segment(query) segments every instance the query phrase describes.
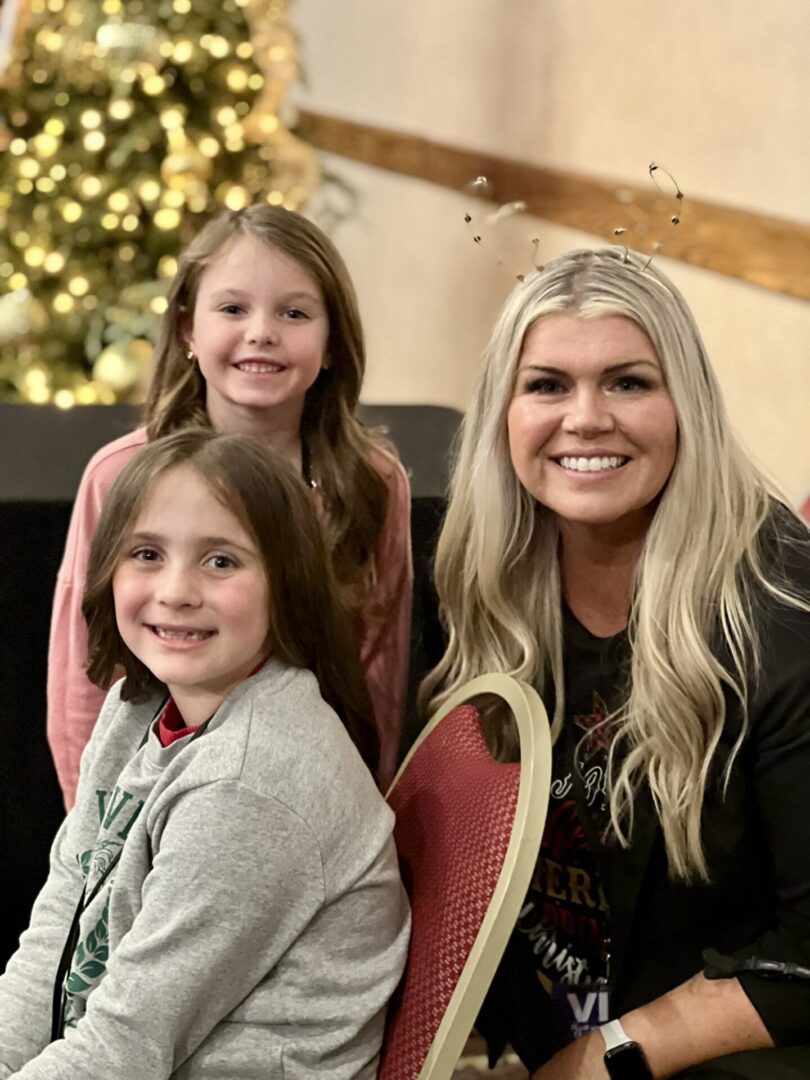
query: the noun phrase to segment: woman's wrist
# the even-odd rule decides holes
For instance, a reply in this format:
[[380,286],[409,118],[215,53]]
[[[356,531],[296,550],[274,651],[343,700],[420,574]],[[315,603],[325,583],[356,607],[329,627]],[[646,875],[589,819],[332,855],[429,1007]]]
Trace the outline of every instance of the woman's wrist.
[[678,1008],[677,1000],[673,1001],[670,994],[627,1013],[621,1017],[621,1023],[629,1038],[638,1044],[643,1052],[651,1073],[655,1080],[663,1080],[679,1071],[704,1059],[692,1044],[692,1034],[684,1016]]
[[[654,1080],[665,1080],[690,1067],[734,1051],[762,1048],[773,1045],[762,1022],[736,979],[707,981],[700,973],[661,997],[621,1016],[620,1021],[626,1036],[641,1048]],[[552,1057],[535,1075],[535,1080],[609,1080],[609,1073],[604,1062],[605,1040],[600,1030],[595,1030],[574,1041]]]
[[629,1037],[638,1043],[645,1053],[655,1080],[663,1080],[685,1069],[732,1052],[770,1047],[772,1042],[761,1020],[736,979],[709,981],[700,973],[661,997],[620,1017],[622,1024]]
[[604,1042],[604,1062],[606,1071],[612,1080],[653,1080],[653,1075],[643,1048],[625,1029],[621,1021],[615,1019],[602,1025],[599,1030]]
[[604,1063],[605,1043],[600,1031],[596,1030],[578,1038],[556,1054],[537,1071],[532,1076],[532,1080],[610,1080]]

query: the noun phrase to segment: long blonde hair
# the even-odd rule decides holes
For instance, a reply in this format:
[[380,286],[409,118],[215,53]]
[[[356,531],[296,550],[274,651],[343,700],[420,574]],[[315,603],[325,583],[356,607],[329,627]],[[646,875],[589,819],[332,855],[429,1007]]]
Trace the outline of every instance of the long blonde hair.
[[692,315],[678,290],[645,258],[619,247],[569,252],[528,277],[510,295],[492,334],[476,393],[460,432],[447,512],[436,555],[436,581],[448,642],[445,656],[420,687],[421,706],[437,707],[466,680],[490,670],[508,672],[554,694],[553,734],[556,739],[563,722],[564,700],[559,533],[556,517],[521,486],[510,460],[506,420],[524,336],[533,323],[551,313],[568,312],[588,320],[614,314],[632,319],[647,333],[659,357],[678,418],[679,442],[676,461],[659,503],[636,570],[628,631],[631,653],[629,694],[610,721],[615,733],[608,771],[612,827],[623,845],[631,841],[634,795],[646,782],[661,823],[672,877],[685,880],[708,877],[701,837],[701,812],[726,717],[726,692],[739,699],[744,723],[729,756],[721,763],[725,782],[743,737],[749,690],[755,680],[761,653],[753,608],[757,588],[785,602],[805,607],[765,554],[765,526],[777,519],[795,523],[796,538],[807,532],[773,484],[754,467],[731,433],[720,390]]
[[177,273],[172,283],[156,349],[156,367],[144,410],[149,441],[189,425],[210,425],[205,406],[205,382],[187,348],[185,335],[190,327],[201,276],[228,243],[241,236],[253,236],[296,262],[314,279],[323,297],[329,320],[328,367],[323,368],[306,396],[301,428],[302,440],[312,461],[327,512],[326,528],[335,569],[347,599],[354,595],[355,605],[374,574],[373,555],[386,512],[387,486],[371,460],[380,447],[393,452],[379,434],[363,427],[356,414],[365,367],[364,337],[355,292],[343,258],[322,230],[300,215],[280,207],[256,205],[239,212],[227,211],[203,228],[180,257]]

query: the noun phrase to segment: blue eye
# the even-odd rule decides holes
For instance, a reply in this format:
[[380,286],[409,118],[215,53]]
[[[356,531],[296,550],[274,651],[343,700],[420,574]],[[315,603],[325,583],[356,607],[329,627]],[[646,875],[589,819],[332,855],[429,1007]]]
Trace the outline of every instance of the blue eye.
[[243,313],[243,308],[239,305],[235,303],[230,303],[221,306],[218,310],[222,313],[230,315],[234,315]]
[[639,376],[623,376],[615,381],[613,388],[623,393],[630,393],[648,389],[650,385],[647,380]]
[[295,308],[291,308],[284,312],[285,316],[290,319],[295,321],[308,319],[309,317],[307,313],[300,309]]
[[563,385],[559,380],[548,377],[538,377],[531,380],[525,384],[525,392],[545,395],[554,394],[561,392],[565,389]]

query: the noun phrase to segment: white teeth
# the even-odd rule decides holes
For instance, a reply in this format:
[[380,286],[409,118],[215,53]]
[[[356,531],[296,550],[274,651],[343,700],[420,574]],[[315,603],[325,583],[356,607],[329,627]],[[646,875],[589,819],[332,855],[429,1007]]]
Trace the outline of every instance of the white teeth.
[[238,369],[244,372],[259,374],[276,373],[284,370],[283,367],[277,364],[260,362],[241,362],[236,365]]
[[625,464],[628,459],[622,456],[605,456],[601,457],[563,457],[558,461],[565,470],[584,472],[595,472],[616,469]]
[[211,631],[192,631],[170,630],[155,626],[154,629],[158,637],[171,640],[191,640],[196,641],[203,640],[211,635]]

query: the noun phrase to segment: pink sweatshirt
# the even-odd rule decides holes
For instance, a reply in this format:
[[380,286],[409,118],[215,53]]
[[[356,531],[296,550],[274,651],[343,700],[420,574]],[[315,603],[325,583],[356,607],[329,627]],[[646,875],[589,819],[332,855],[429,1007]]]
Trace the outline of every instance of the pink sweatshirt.
[[[48,738],[67,809],[73,805],[81,755],[95,723],[105,694],[86,679],[87,633],[81,610],[89,549],[105,498],[123,467],[148,440],[142,427],[106,445],[93,456],[86,468],[77,493],[63,557],[56,584],[51,625],[48,670]],[[380,449],[373,463],[388,485],[388,506],[376,553],[377,578],[362,610],[361,660],[367,679],[382,745],[378,780],[383,791],[393,777],[397,762],[408,670],[413,574],[410,535],[410,490],[406,472],[399,461]]]

